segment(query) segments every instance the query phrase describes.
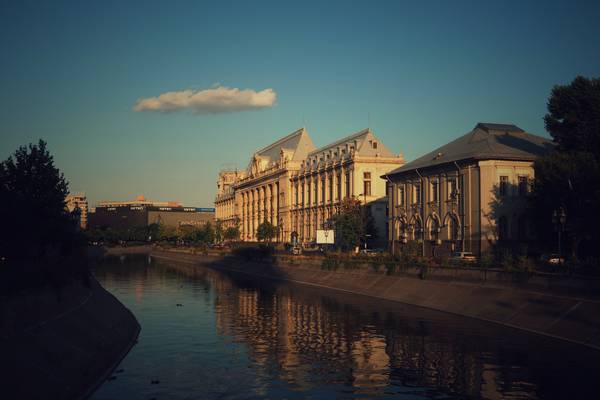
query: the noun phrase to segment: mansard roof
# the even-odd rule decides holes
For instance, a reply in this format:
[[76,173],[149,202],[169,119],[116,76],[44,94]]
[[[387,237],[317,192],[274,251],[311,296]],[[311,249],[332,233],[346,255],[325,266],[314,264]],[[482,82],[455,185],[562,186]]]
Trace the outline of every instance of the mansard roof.
[[[384,144],[377,139],[371,130],[367,128],[336,141],[313,151],[308,154],[309,157],[328,152],[330,150],[334,150],[340,147],[345,147],[347,143],[350,146],[355,146],[355,154],[366,156],[396,157]],[[370,144],[377,141],[376,149]]]
[[492,159],[505,160],[532,161],[539,157],[547,154],[555,147],[551,140],[528,133],[517,126],[510,124],[478,123],[473,130],[451,142],[442,146],[407,164],[390,172],[386,176],[391,176],[415,170],[463,160],[479,160]]
[[292,160],[296,161],[304,159],[309,152],[315,149],[315,147],[305,128],[302,128],[284,137],[256,152],[255,155],[267,158],[273,161],[279,160],[280,152],[283,149],[293,152]]
[[253,155],[248,166],[248,173],[251,170],[254,158],[259,162],[261,170],[280,161],[280,154],[283,150],[290,161],[300,161],[306,158],[309,152],[315,149],[313,142],[305,128],[301,128],[257,151]]

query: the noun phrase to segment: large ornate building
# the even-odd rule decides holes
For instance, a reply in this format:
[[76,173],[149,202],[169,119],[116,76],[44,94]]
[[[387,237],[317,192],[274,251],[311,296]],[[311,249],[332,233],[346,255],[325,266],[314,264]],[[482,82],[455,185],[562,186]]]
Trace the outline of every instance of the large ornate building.
[[316,241],[316,229],[323,229],[324,224],[336,213],[341,201],[348,197],[354,197],[369,205],[378,232],[373,243],[385,244],[386,232],[386,182],[380,176],[404,164],[402,156],[395,155],[375,137],[372,131],[367,129],[310,152],[305,160],[301,162],[300,169],[292,175],[291,184],[292,195],[291,204],[291,216],[292,230],[298,233],[299,239],[304,242]]
[[388,192],[390,222],[388,235],[391,250],[400,251],[408,242],[417,241],[426,255],[447,253],[451,251],[465,251],[480,254],[499,241],[507,244],[528,241],[527,222],[524,215],[525,196],[534,177],[533,161],[539,156],[547,154],[554,146],[550,140],[527,133],[515,125],[505,124],[478,123],[472,131],[445,145],[385,175],[389,179]]
[[334,213],[341,200],[346,197],[355,197],[371,205],[379,237],[385,241],[386,227],[385,181],[380,176],[403,164],[403,156],[395,155],[380,142],[369,129],[363,130],[322,148],[316,149],[307,131],[303,128],[277,141],[253,154],[247,170],[243,172],[227,171],[220,172],[215,206],[217,218],[229,224],[235,221],[239,224],[242,240],[256,241],[256,229],[261,222],[267,221],[278,227],[278,241],[290,241],[293,234],[302,242],[310,242],[316,240],[316,230],[321,229]]

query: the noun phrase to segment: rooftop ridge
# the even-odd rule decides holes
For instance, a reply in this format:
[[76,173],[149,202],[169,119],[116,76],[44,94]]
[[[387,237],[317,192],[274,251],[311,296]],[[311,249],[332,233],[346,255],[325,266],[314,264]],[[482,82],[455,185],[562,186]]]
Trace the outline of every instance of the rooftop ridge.
[[372,132],[369,127],[364,129],[358,132],[356,132],[350,135],[336,141],[328,144],[310,152],[309,155],[312,155],[320,152],[325,150],[329,148],[348,141],[359,137]]
[[305,132],[306,132],[305,128],[303,127],[285,136],[253,153],[255,154],[259,154],[265,152],[290,139]]

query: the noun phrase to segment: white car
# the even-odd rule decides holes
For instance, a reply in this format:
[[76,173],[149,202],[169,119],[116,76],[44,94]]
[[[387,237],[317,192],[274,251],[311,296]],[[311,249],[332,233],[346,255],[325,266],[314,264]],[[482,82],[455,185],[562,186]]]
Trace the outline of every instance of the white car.
[[477,261],[477,257],[471,252],[455,252],[450,256],[451,260],[469,262],[475,262]]

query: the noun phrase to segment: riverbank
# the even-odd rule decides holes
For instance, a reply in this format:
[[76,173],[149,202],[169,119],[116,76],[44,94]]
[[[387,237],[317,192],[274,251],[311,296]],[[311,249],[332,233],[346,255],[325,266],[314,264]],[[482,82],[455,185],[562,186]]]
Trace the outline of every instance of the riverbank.
[[251,275],[259,278],[278,279],[329,289],[428,308],[495,323],[567,341],[600,350],[600,300],[592,296],[565,295],[551,290],[534,290],[522,287],[518,282],[514,285],[482,281],[471,282],[455,279],[424,279],[414,276],[389,276],[384,271],[354,270],[325,270],[316,264],[280,259],[275,263],[260,263],[216,255],[202,255],[160,250],[154,250],[151,256],[161,259],[179,261]]
[[7,398],[48,399],[82,399],[90,395],[111,373],[136,342],[140,331],[140,326],[134,315],[91,277],[89,287],[81,283],[74,283],[60,288],[20,294],[0,300],[0,352],[2,359],[0,366],[0,385],[2,392]]

